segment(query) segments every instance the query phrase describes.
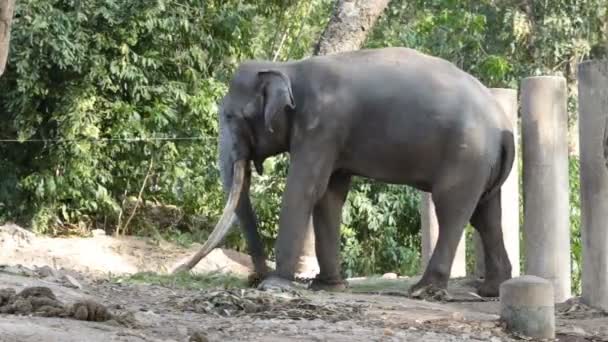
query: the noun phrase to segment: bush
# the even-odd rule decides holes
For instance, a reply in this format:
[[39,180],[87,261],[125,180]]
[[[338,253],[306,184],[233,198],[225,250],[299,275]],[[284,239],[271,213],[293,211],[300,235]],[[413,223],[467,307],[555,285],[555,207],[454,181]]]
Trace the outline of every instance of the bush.
[[375,274],[390,272],[396,272],[403,275],[413,275],[418,273],[420,264],[420,217],[418,209],[419,195],[417,191],[409,187],[386,184],[357,179],[354,183],[344,208],[342,232],[342,256],[344,273],[348,276]]

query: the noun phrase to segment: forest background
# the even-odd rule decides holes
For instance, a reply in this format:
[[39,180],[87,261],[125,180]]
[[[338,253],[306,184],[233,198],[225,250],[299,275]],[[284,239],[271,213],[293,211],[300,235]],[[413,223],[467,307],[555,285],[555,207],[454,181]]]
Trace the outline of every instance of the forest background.
[[[334,9],[334,0],[130,0],[83,1],[73,0],[18,0],[12,27],[11,48],[6,72],[0,80],[0,221],[16,221],[40,233],[52,235],[87,234],[94,228],[108,232],[168,239],[184,245],[204,241],[220,214],[225,200],[217,167],[217,105],[237,64],[247,58],[282,60],[310,57]],[[605,58],[608,48],[608,8],[606,0],[517,1],[513,0],[392,0],[365,39],[364,47],[406,46],[447,59],[478,78],[488,87],[517,88],[524,77],[539,75],[563,75],[569,81],[570,185],[570,221],[572,245],[573,291],[580,294],[581,253],[580,232],[576,66],[582,59]],[[417,191],[408,187],[384,184],[359,178],[354,183],[345,206],[342,223],[342,264],[346,277],[391,272],[412,276],[420,271],[420,222]],[[278,156],[265,161],[266,174],[253,179],[252,193],[267,251],[272,255],[281,197],[288,165],[288,156]],[[236,228],[224,245],[245,252],[245,244]],[[467,228],[469,268],[473,266],[471,227]]]

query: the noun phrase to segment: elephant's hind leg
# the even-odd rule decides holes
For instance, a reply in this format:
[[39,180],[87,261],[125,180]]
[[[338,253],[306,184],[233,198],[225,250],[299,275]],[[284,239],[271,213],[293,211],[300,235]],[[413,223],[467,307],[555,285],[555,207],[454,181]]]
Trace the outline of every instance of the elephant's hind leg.
[[344,289],[346,285],[340,274],[340,259],[339,255],[340,245],[340,223],[343,206],[347,196],[351,181],[351,176],[339,173],[334,173],[331,178],[326,192],[314,207],[313,216],[313,221],[315,236],[315,246],[320,272],[309,287],[313,290],[340,290]]
[[[439,227],[438,239],[431,257],[420,281],[410,289],[410,294],[431,286],[434,290],[446,289],[456,251],[465,227],[469,221],[474,211],[483,188],[483,177],[469,177],[467,181],[461,181],[456,184],[450,183],[439,184],[433,189],[432,196],[435,206]],[[452,170],[457,174],[462,171]],[[445,178],[450,181],[450,176]]]
[[494,196],[479,204],[476,209],[472,217],[471,222],[475,229],[479,232],[483,245],[485,260],[485,278],[483,283],[478,290],[479,295],[487,297],[497,297],[499,294],[499,287],[502,282],[511,278],[511,265],[505,247],[502,233],[501,222],[501,196],[499,190]]

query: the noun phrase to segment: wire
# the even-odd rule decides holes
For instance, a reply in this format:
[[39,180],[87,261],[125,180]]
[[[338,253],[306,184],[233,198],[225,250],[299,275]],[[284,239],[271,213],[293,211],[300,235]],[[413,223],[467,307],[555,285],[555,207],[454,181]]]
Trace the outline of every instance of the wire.
[[164,141],[196,141],[209,140],[209,137],[153,137],[149,138],[86,138],[64,139],[28,139],[24,140],[14,139],[0,139],[0,143],[28,143],[51,142],[78,142],[82,141],[103,142],[141,142]]

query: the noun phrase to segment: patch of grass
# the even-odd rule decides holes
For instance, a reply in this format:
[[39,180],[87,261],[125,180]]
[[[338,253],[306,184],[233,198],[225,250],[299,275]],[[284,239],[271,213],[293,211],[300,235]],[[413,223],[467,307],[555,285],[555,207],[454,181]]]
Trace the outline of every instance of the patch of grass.
[[229,274],[218,272],[211,272],[204,274],[194,274],[187,272],[182,272],[175,274],[160,274],[152,272],[140,272],[129,276],[116,278],[115,282],[119,283],[157,285],[174,288],[193,289],[228,288],[247,288],[247,279],[233,274]]
[[349,280],[349,290],[354,293],[372,293],[386,291],[394,291],[398,292],[402,291],[406,291],[412,286],[416,279],[411,278],[385,279],[380,276],[372,276],[365,279]]

